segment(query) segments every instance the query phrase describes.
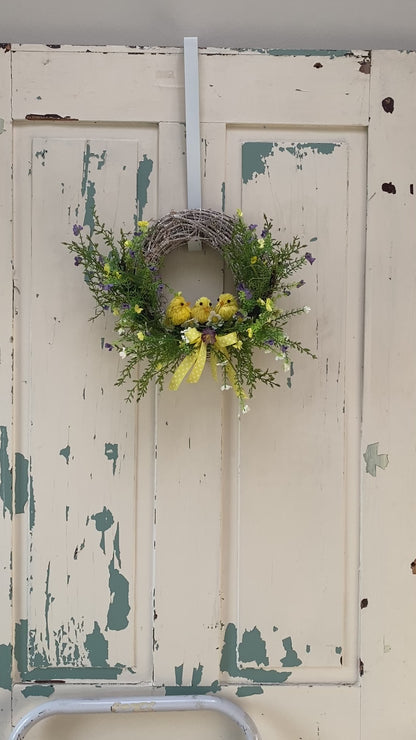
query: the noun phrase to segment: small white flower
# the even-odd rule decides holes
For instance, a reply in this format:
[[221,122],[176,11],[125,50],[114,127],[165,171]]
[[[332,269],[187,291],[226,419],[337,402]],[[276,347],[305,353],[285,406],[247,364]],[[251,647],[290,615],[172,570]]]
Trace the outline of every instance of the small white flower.
[[303,308],[304,313],[309,313],[311,311],[311,307],[310,307],[306,305]]
[[127,350],[123,347],[121,351],[119,352],[119,356],[123,359],[125,359],[127,355],[126,351]]
[[247,414],[249,412],[250,408],[246,403],[242,408],[242,410],[241,408],[242,414]]
[[186,330],[185,330],[181,332],[181,336],[183,341],[187,344],[189,343],[189,339],[187,335]]
[[264,351],[265,354],[269,354],[273,351],[271,349],[267,349],[265,350]]
[[275,358],[276,361],[284,360],[285,358],[285,354],[280,352],[278,353],[276,353]]
[[118,334],[121,335],[122,335],[126,332],[125,331],[121,326],[118,330]]
[[216,363],[217,366],[220,367],[225,367],[228,363],[228,361],[226,360],[221,362]]
[[225,384],[221,386],[221,391],[226,391],[231,389],[231,387],[232,386]]
[[289,372],[290,370],[291,365],[290,361],[286,360],[284,363],[283,370],[284,368],[284,372]]

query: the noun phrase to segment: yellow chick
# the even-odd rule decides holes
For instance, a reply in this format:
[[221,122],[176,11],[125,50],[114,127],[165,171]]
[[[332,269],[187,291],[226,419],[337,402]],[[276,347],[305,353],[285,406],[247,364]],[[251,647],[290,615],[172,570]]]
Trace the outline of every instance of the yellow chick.
[[212,311],[212,302],[206,297],[200,297],[195,303],[191,310],[191,314],[194,319],[199,323],[206,323],[210,314]]
[[238,309],[237,299],[233,295],[229,293],[224,293],[219,296],[217,304],[215,309],[216,313],[220,315],[223,320],[226,321],[230,319],[234,316]]
[[178,326],[188,321],[191,317],[190,303],[186,301],[181,292],[177,292],[171,301],[168,306],[166,312],[166,322],[171,325]]

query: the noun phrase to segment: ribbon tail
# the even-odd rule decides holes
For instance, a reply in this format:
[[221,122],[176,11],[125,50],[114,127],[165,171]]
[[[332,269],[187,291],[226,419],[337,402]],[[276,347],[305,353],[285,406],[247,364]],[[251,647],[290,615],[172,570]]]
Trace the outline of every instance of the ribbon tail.
[[191,354],[187,355],[177,368],[174,373],[170,382],[169,389],[176,391],[184,379],[189,370],[194,366],[197,361],[198,357],[198,350],[194,350]]
[[187,379],[187,382],[192,383],[197,383],[199,380],[203,371],[206,361],[207,355],[207,351],[206,344],[202,341],[197,352],[197,357],[192,369],[192,370]]

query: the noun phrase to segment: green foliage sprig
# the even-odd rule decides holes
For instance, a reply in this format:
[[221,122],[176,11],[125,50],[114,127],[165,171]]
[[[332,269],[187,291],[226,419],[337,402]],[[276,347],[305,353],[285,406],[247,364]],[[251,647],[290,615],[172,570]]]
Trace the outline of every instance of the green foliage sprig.
[[[73,232],[77,239],[65,244],[75,256],[75,265],[82,265],[86,282],[96,301],[94,318],[108,311],[115,316],[116,340],[105,344],[105,349],[117,351],[126,362],[117,381],[118,386],[130,380],[127,399],[143,397],[153,379],[162,388],[167,375],[174,374],[177,388],[184,376],[201,356],[202,368],[208,356],[214,376],[220,370],[223,390],[232,387],[239,398],[243,411],[248,409],[246,402],[260,382],[273,387],[278,386],[278,368],[264,370],[256,366],[254,349],[258,348],[280,360],[286,372],[291,368],[290,351],[294,350],[314,356],[310,350],[288,336],[286,326],[291,317],[309,312],[309,306],[283,309],[284,299],[293,289],[302,287],[304,280],[293,280],[294,274],[308,262],[312,264],[315,260],[296,236],[290,243],[283,244],[272,236],[272,223],[265,215],[263,228],[259,237],[256,225],[245,224],[241,211],[237,211],[231,239],[222,247],[223,257],[233,276],[236,295],[226,294],[229,306],[224,311],[222,303],[218,303],[204,320],[189,310],[180,325],[169,320],[166,310],[166,293],[174,293],[160,278],[160,265],[146,249],[152,227],[145,221],[138,222],[136,231],[131,235],[121,231],[118,237],[95,217],[93,236],[84,234],[82,226],[74,225]],[[136,378],[138,363],[142,363]]]

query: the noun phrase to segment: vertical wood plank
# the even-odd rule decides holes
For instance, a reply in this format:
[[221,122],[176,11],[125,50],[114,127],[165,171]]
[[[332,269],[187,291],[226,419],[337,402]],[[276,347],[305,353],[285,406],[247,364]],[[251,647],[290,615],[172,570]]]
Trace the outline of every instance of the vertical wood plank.
[[2,596],[0,603],[0,738],[7,738],[10,729],[12,672],[12,593],[11,589],[12,565],[12,525],[13,505],[11,469],[13,464],[12,455],[13,432],[12,423],[12,286],[12,134],[11,107],[11,51],[0,50],[0,157],[2,175],[0,179],[0,273],[1,277],[0,304],[0,495],[0,592]]
[[414,483],[416,476],[416,334],[414,327],[416,308],[416,150],[413,144],[416,121],[416,97],[414,93],[416,70],[416,53],[388,51],[373,54],[369,135],[368,201],[364,408],[362,450],[363,509],[362,536],[361,622],[363,674],[362,737],[384,740],[393,736],[407,738],[413,734],[416,721],[416,705],[414,699],[414,668],[416,657],[414,618],[416,611],[416,580],[411,564],[416,556],[415,528],[416,506]]

